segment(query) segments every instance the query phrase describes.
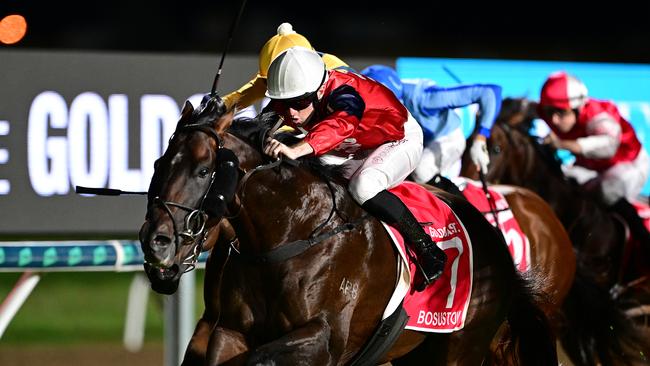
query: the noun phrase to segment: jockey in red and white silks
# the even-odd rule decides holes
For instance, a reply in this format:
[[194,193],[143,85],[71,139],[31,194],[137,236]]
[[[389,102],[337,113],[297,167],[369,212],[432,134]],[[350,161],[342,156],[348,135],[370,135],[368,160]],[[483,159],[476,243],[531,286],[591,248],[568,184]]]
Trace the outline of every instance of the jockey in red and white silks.
[[277,56],[272,62],[269,69],[266,95],[272,100],[269,106],[280,115],[289,126],[307,131],[307,135],[302,141],[290,147],[270,138],[264,152],[276,158],[281,154],[294,159],[307,155],[320,156],[326,163],[346,165],[348,173],[350,194],[362,207],[380,219],[397,227],[412,245],[424,276],[424,282],[417,287],[422,289],[440,275],[447,257],[424,232],[415,218],[401,200],[386,190],[399,185],[416,167],[423,151],[423,134],[421,128],[390,90],[379,83],[360,75],[337,70],[327,70],[320,56],[314,51],[301,47],[292,47]]
[[579,80],[565,73],[557,73],[550,76],[543,88],[540,103],[540,114],[555,134],[554,143],[557,147],[569,150],[577,157],[574,166],[566,169],[567,175],[574,176],[579,182],[584,183],[586,177],[598,176],[603,200],[606,204],[611,205],[622,197],[628,200],[636,199],[647,179],[650,168],[650,160],[641,145],[630,123],[621,116],[617,108],[612,102],[598,100],[587,97],[586,87]]

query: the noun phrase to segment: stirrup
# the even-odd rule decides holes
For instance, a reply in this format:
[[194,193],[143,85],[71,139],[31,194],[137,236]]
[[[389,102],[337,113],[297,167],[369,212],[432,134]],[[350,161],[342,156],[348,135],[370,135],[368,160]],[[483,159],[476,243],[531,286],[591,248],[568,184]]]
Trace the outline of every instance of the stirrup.
[[430,277],[426,273],[416,258],[414,258],[414,262],[419,271],[422,276],[422,281],[414,285],[417,292],[421,292],[425,290],[428,286],[432,284],[441,276],[444,271],[444,263],[441,267],[441,269]]

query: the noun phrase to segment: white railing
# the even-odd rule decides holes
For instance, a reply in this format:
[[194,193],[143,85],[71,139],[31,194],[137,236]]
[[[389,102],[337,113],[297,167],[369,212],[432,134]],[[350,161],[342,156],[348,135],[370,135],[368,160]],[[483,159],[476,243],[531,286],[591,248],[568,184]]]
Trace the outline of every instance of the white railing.
[[[142,272],[144,257],[138,241],[112,241],[30,241],[0,242],[0,272],[18,272],[23,273],[12,290],[0,305],[0,339],[17,312],[39,282],[41,272],[78,272],[93,271],[136,272],[130,287],[124,331],[124,346],[131,351],[138,351],[143,344],[147,302],[150,291],[149,281]],[[164,366],[180,365],[186,347],[191,337],[196,320],[194,315],[195,299],[195,271],[183,274],[177,293],[165,297],[164,306]],[[202,253],[196,268],[203,268],[208,253]]]

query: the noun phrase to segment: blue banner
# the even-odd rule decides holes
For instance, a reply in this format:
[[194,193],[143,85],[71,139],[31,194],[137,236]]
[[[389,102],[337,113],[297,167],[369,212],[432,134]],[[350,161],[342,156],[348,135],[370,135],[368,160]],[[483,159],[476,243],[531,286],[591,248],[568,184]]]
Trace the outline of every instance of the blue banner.
[[[426,78],[434,80],[442,86],[450,86],[460,83],[491,83],[503,86],[503,97],[524,97],[538,101],[541,87],[550,73],[561,70],[571,73],[584,82],[593,98],[614,101],[622,114],[633,126],[644,147],[648,152],[650,147],[650,65],[638,64],[567,62],[462,59],[430,58],[411,58],[406,57],[397,59],[396,66],[401,78]],[[468,137],[474,126],[474,108],[463,108],[458,111],[463,119],[463,130]],[[642,191],[645,196],[650,195],[650,179]]]

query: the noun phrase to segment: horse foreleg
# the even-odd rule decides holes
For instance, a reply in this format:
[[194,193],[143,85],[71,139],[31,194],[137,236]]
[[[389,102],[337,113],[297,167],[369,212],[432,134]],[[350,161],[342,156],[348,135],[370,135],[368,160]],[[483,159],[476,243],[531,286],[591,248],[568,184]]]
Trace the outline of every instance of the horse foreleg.
[[244,335],[239,332],[220,327],[216,327],[210,336],[210,339],[207,348],[207,365],[243,365],[245,362],[245,358],[249,348],[245,339]]
[[279,338],[272,342],[263,345],[254,350],[248,360],[247,364],[258,365],[331,365],[337,364],[339,356],[334,355],[330,352],[331,328],[327,322],[319,318],[308,323]]
[[198,323],[186,350],[182,365],[183,366],[198,365],[205,365],[207,348],[210,337],[210,333],[214,325],[214,322],[210,322],[201,317]]

